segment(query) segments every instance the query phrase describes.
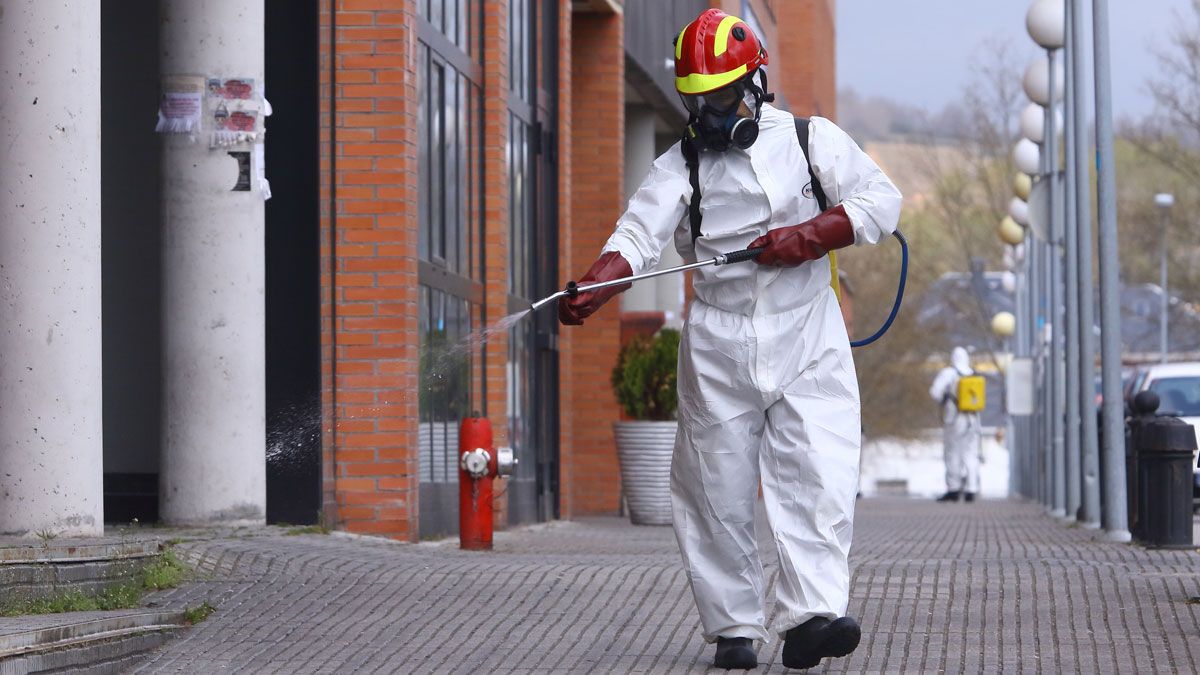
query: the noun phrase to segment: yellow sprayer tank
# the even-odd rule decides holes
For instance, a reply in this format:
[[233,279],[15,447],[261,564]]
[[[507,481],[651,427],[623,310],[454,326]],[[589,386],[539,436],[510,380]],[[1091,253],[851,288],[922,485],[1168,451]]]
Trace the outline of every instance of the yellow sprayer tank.
[[979,375],[962,376],[958,382],[957,394],[958,408],[961,412],[981,412],[985,406],[985,398],[986,382],[984,377]]

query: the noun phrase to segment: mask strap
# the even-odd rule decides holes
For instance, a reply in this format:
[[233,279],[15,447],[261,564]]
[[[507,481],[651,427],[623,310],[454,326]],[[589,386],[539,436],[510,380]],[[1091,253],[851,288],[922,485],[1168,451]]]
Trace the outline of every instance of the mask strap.
[[762,93],[762,101],[766,103],[775,103],[775,94],[769,92],[769,85],[766,70],[760,67],[757,72],[762,80],[762,85],[760,90]]

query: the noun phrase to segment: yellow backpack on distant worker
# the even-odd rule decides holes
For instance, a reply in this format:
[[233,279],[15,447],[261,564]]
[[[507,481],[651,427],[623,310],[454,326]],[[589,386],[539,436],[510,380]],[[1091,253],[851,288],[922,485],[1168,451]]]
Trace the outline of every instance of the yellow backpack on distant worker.
[[959,377],[957,388],[957,403],[959,412],[982,412],[985,407],[985,400],[986,382],[985,377],[978,375]]

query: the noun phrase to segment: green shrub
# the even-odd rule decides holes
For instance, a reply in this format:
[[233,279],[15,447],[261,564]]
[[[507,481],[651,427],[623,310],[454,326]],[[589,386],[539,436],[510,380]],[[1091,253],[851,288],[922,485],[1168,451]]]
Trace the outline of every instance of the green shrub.
[[611,381],[617,399],[627,415],[638,420],[653,420],[664,421],[674,419],[677,406],[676,382],[678,353],[680,338],[679,331],[664,328],[652,337],[637,336],[622,348]]

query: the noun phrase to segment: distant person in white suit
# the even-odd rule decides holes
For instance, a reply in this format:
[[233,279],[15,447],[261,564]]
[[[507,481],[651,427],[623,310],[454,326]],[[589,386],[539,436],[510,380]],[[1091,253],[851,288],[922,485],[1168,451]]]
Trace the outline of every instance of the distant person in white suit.
[[978,412],[966,412],[960,409],[958,395],[960,378],[974,375],[967,349],[955,346],[951,358],[951,365],[940,371],[934,380],[929,392],[931,397],[941,405],[942,413],[944,453],[946,472],[946,491],[937,501],[941,502],[974,501],[980,487],[981,422]]

